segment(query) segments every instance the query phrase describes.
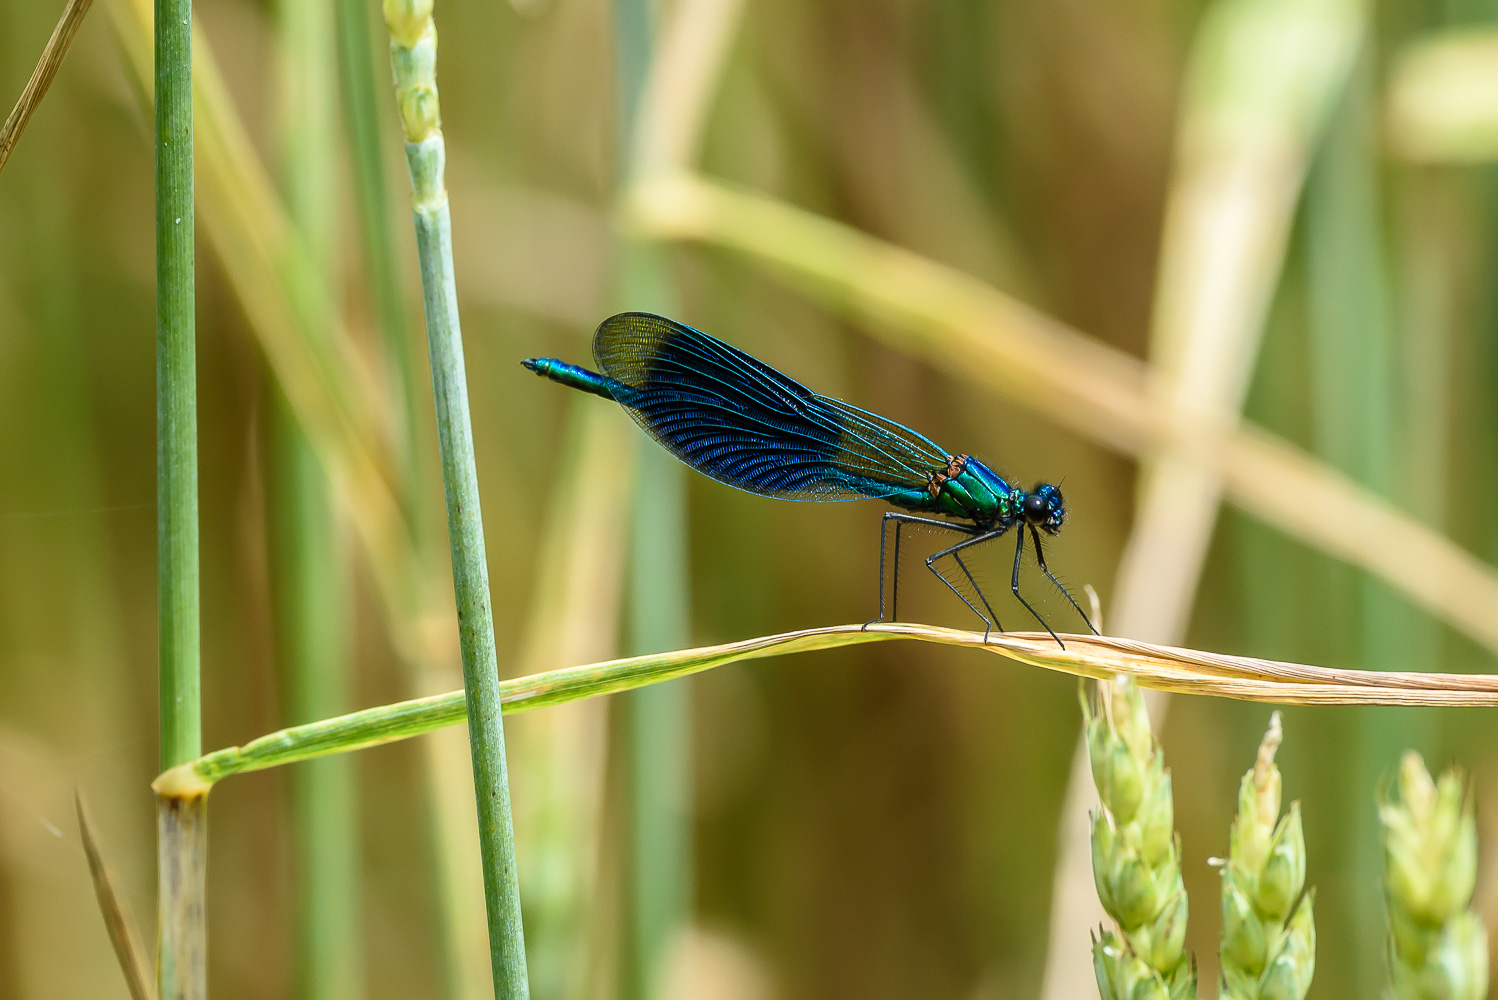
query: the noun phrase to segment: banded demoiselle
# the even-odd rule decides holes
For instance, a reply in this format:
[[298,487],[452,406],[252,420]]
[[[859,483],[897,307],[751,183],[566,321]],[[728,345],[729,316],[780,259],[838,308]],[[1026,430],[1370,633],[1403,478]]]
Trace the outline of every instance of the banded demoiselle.
[[[892,420],[813,391],[745,353],[705,333],[653,313],[627,312],[607,318],[594,332],[593,352],[601,373],[550,358],[524,359],[524,367],[550,380],[620,403],[646,432],[691,468],[719,482],[762,496],[816,502],[880,499],[901,510],[883,514],[880,544],[880,615],[868,624],[885,621],[885,558],[889,524],[894,523],[894,565],[889,618],[897,618],[900,529],[910,523],[968,536],[924,560],[929,570],[985,622],[985,636],[1002,625],[962,557],[967,550],[1017,530],[1011,591],[1058,643],[1062,641],[1020,592],[1019,577],[1027,531],[1041,569],[1093,631],[1092,623],[1046,565],[1040,534],[1056,535],[1067,517],[1062,495],[1055,485],[1041,484],[1026,492],[971,456],[948,452],[924,436]],[[937,564],[950,558],[982,606],[982,610]]]

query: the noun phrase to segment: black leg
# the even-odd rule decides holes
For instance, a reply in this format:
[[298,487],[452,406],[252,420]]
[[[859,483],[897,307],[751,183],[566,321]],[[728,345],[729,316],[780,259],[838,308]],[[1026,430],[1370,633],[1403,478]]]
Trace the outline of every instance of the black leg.
[[1019,583],[1019,575],[1025,539],[1024,527],[1017,529],[1017,544],[1011,582],[1011,588],[1014,595],[1060,646],[1064,650],[1065,646],[1054,631],[1023,597],[1020,592]]
[[[902,520],[896,520],[894,531],[893,571],[891,575],[891,586],[890,617],[892,621],[898,621],[898,581],[900,565],[900,552],[901,534],[904,524]],[[881,578],[883,568],[881,564]]]
[[[958,555],[962,549],[990,541],[1002,535],[1004,529],[979,534],[932,555],[926,559],[927,568],[950,589],[967,606],[985,622],[985,642],[990,631],[994,629],[1003,631],[989,603],[969,571]],[[954,558],[981,601],[988,610],[987,616],[935,566],[936,561],[949,555]]]
[[885,591],[884,584],[885,556],[888,524],[890,515],[887,513],[881,518],[880,527],[879,596],[879,614],[877,618],[866,623],[861,627],[866,630],[870,624],[881,622],[885,619]]
[[1030,528],[1039,565],[1045,575],[1067,599],[1077,612],[1089,629],[1095,634],[1101,634],[1072,596],[1059,582],[1049,570],[1045,562],[1040,540],[1037,529],[1032,524]]
[[[988,600],[966,565],[957,553],[953,552],[952,557],[962,571],[964,575],[983,604],[994,624],[994,628],[1002,632],[1002,627]],[[984,637],[984,643],[988,641],[989,631],[986,627]]]
[[865,623],[863,629],[886,620],[885,587],[886,545],[889,522],[895,522],[894,567],[892,577],[890,619],[896,620],[898,588],[900,532],[905,524],[916,524],[943,529],[963,534],[973,534],[978,530],[973,527],[948,521],[924,517],[888,510],[882,516],[881,527],[879,585],[879,598],[880,612],[877,618]]

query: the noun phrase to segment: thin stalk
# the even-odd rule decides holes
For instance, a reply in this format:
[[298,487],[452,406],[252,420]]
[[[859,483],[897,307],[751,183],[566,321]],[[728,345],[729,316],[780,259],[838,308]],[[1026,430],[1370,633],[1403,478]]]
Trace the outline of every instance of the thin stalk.
[[[631,995],[644,1000],[660,996],[670,942],[691,920],[694,857],[691,812],[691,689],[684,684],[660,684],[633,693],[627,707],[630,743],[632,882],[631,886],[633,946]],[[634,497],[633,549],[630,579],[632,598],[630,625],[633,646],[642,652],[678,648],[688,639],[688,621],[685,483],[678,462],[662,449],[650,448],[641,453]]]
[[[306,434],[282,394],[274,394],[273,474],[270,478],[276,636],[284,712],[292,722],[325,717],[348,709],[352,663],[348,648],[349,598],[348,563],[330,483]],[[355,779],[351,761],[323,760],[297,772],[290,779],[292,844],[296,870],[295,989],[299,997],[351,1000],[363,993],[359,888],[360,859]],[[335,37],[332,0],[288,0],[279,5],[281,178],[291,221],[307,247],[309,267],[291,274],[289,279],[334,288],[337,280],[336,80],[332,63]],[[313,325],[337,333],[337,307],[332,296],[307,295],[320,314]]]
[[[430,451],[420,431],[413,353],[388,197],[379,102],[386,71],[373,60],[369,5],[363,0],[336,0],[336,14],[342,102],[366,289],[372,300],[383,354],[383,387],[393,419],[395,491],[411,541],[414,567],[430,585],[441,571],[439,535],[431,519],[441,515],[428,501],[420,479]],[[470,916],[480,908],[469,904],[472,880],[455,845],[466,828],[467,792],[460,781],[451,780],[448,760],[463,751],[441,741],[428,741],[425,758],[428,779],[420,789],[425,801],[415,806],[424,819],[428,863],[432,869],[432,937],[441,962],[442,996],[471,997],[488,988],[482,970],[487,958],[483,931]],[[455,672],[455,664],[434,657],[416,658],[407,650],[403,659],[414,691],[432,690],[434,679]],[[424,586],[423,601],[430,603],[428,595],[439,588]]]
[[[200,755],[200,680],[195,338],[191,0],[161,0],[156,4],[154,37],[156,177],[158,550],[160,757],[163,769],[188,761]],[[206,799],[201,796],[179,800],[158,799],[158,994],[161,1000],[206,997]]]
[[[346,554],[325,478],[310,445],[283,400],[275,404],[275,474],[272,484],[276,630],[285,715],[294,721],[324,717],[346,709],[350,699],[351,663],[348,646],[349,603]],[[352,762],[325,760],[293,775],[290,782],[292,842],[296,875],[296,992],[301,998],[354,998],[363,992],[358,870],[360,862],[356,785]]]
[[[633,695],[626,704],[629,750],[631,873],[628,882],[630,948],[627,953],[625,996],[642,1000],[660,996],[671,939],[690,921],[693,874],[693,841],[691,823],[690,688],[679,684],[654,686]],[[685,468],[664,450],[649,447],[640,457],[635,483],[630,564],[630,643],[638,654],[682,647],[687,642],[690,622]],[[620,176],[624,191],[645,158],[637,148],[642,99],[651,65],[653,29],[650,0],[617,0],[615,10]],[[619,285],[622,308],[674,312],[674,290],[659,247],[625,235]]]
[[521,1000],[529,995],[489,585],[451,247],[451,221],[444,181],[445,145],[440,126],[436,73],[437,39],[429,0],[390,0],[385,7],[397,98],[406,137],[406,151],[413,192],[413,212],[420,265],[462,659],[484,879],[494,992],[502,1000]]
[[[1045,633],[983,634],[922,625],[885,624],[876,626],[844,625],[803,630],[730,643],[588,664],[501,681],[496,688],[503,713],[511,714],[656,684],[734,662],[899,639],[968,647],[1045,669],[1100,681],[1127,674],[1143,688],[1279,704],[1498,706],[1498,675],[1363,671],[1330,668],[1168,647],[1109,637],[1066,635],[1063,650]],[[228,776],[385,744],[463,722],[467,708],[466,692],[456,691],[369,709],[272,733],[240,746],[218,750],[162,773],[152,785],[160,795],[178,798],[206,794],[216,782]]]
[[165,768],[197,756],[200,746],[198,525],[195,352],[190,0],[164,0],[157,4],[155,21],[156,85],[155,136],[156,140],[158,563],[160,651],[161,762]]

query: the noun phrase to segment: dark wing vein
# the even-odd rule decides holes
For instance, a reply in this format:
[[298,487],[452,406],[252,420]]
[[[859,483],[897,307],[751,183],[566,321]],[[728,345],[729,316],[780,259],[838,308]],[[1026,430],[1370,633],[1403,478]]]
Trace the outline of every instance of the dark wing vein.
[[602,371],[628,389],[619,401],[648,433],[688,465],[721,482],[756,494],[807,501],[832,501],[879,497],[925,487],[929,473],[946,467],[947,454],[930,440],[886,418],[818,394],[754,358],[702,332],[653,314],[625,313],[606,320],[594,335],[594,353]]

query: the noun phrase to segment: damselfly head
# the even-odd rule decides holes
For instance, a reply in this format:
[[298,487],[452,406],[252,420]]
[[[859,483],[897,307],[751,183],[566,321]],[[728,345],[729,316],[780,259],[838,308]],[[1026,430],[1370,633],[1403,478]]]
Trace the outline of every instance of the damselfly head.
[[1056,533],[1064,523],[1066,514],[1062,494],[1056,486],[1049,484],[1039,484],[1033,491],[1027,494],[1021,506],[1021,515],[1026,523],[1052,534]]

